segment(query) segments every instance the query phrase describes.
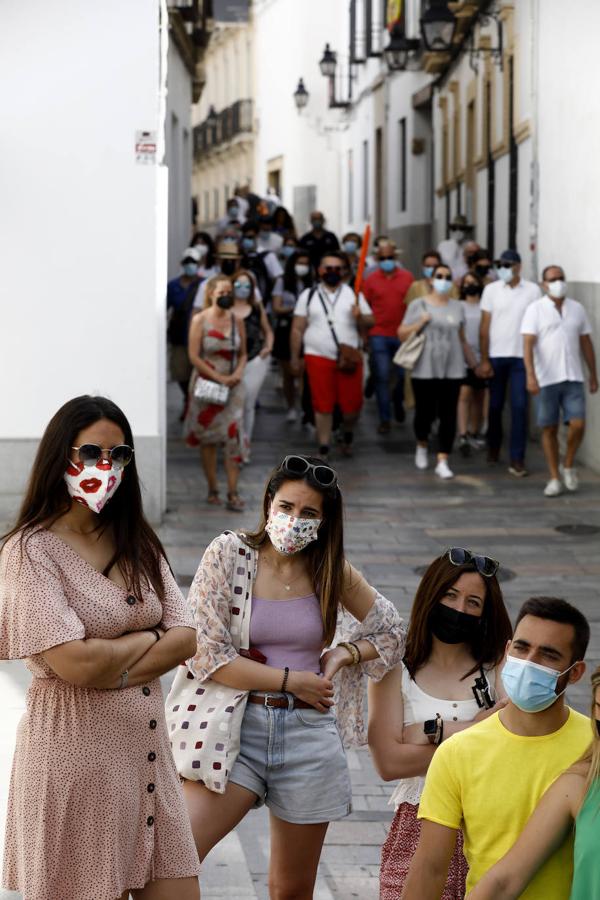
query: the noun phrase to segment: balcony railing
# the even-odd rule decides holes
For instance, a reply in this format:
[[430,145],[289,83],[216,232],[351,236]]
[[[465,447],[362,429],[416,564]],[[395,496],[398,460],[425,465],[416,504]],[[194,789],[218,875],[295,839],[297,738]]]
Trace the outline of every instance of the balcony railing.
[[209,124],[207,120],[195,127],[193,131],[194,145],[194,155],[198,157],[208,153],[239,135],[253,132],[253,103],[251,99],[243,99],[236,102],[217,113],[217,120],[215,125]]

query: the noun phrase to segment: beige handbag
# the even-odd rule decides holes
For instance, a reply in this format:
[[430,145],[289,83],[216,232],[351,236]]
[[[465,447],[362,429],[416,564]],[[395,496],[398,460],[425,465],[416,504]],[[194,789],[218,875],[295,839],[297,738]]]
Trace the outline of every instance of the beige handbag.
[[[422,353],[426,340],[425,327],[419,331],[412,333],[401,345],[396,352],[393,359],[393,363],[407,371],[412,371],[417,363]],[[423,312],[425,308],[423,304]]]
[[[183,778],[202,783],[212,791],[223,794],[233,764],[239,753],[241,726],[249,692],[219,684],[209,678],[201,683],[184,663],[178,669],[166,702],[166,718],[173,755],[178,773]],[[230,597],[230,612],[241,624],[240,628],[231,630],[232,641],[237,651],[249,648],[249,612],[250,598],[248,588],[252,578],[250,548],[239,538],[239,555],[245,557],[245,563],[235,564]]]

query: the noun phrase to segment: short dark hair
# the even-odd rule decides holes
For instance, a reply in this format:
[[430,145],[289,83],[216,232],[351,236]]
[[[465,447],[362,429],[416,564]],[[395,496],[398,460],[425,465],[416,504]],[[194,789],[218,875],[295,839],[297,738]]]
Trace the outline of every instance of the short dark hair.
[[546,281],[546,275],[549,270],[554,268],[558,269],[562,272],[564,277],[564,271],[563,267],[557,264],[550,264],[545,267],[542,272],[542,281]]
[[517,616],[515,624],[515,632],[519,623],[527,614],[539,618],[573,626],[575,633],[573,643],[573,656],[572,661],[584,659],[590,637],[590,627],[588,621],[581,611],[563,599],[554,597],[541,596],[528,599],[522,606]]
[[329,250],[324,252],[321,256],[319,260],[319,267],[321,266],[325,258],[335,258],[342,262],[345,268],[349,268],[349,260],[347,254],[342,251],[338,250]]
[[422,257],[422,263],[424,263],[427,258],[432,257],[437,258],[441,264],[442,259],[440,254],[437,250],[433,249],[425,252]]

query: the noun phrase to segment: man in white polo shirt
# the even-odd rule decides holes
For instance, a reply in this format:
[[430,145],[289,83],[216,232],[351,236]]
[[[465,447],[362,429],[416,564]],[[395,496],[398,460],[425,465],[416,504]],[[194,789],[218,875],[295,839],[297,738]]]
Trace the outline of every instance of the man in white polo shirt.
[[363,366],[361,357],[353,371],[344,371],[339,366],[340,344],[359,350],[362,334],[375,324],[371,309],[361,293],[356,297],[352,288],[343,281],[348,269],[346,255],[339,251],[329,251],[322,258],[318,269],[319,279],[316,286],[303,292],[296,303],[291,334],[291,371],[299,371],[301,350],[304,345],[304,360],[313,404],[320,456],[326,458],[329,452],[334,408],[338,405],[343,417],[343,436],[342,453],[348,457],[352,454],[353,429],[362,406],[363,390]]
[[578,487],[577,473],[574,467],[575,457],[584,435],[585,425],[585,397],[582,355],[588,367],[590,392],[595,393],[598,389],[594,348],[591,339],[591,327],[584,307],[576,301],[566,297],[567,287],[563,268],[553,265],[545,267],[542,277],[545,296],[527,307],[521,327],[524,342],[524,359],[527,375],[527,390],[538,397],[538,423],[542,429],[542,444],[550,475],[544,494],[550,497],[559,495],[562,491],[560,476],[558,434],[560,415],[568,426],[567,445],[562,472],[565,487],[570,491],[576,491]]
[[524,465],[527,436],[527,416],[528,404],[521,332],[521,324],[525,311],[530,304],[541,297],[541,292],[537,284],[527,281],[521,277],[521,258],[517,251],[510,249],[504,251],[496,265],[498,280],[486,285],[482,293],[480,339],[481,363],[477,370],[479,377],[490,378],[490,402],[487,439],[488,445],[488,463],[498,462],[503,437],[502,418],[507,389],[510,385],[511,424],[509,472],[516,477],[528,475]]

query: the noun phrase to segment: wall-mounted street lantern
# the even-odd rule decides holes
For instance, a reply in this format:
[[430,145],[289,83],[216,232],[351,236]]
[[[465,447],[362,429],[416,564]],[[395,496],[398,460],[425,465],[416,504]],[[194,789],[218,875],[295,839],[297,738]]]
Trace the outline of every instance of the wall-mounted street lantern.
[[323,55],[319,63],[321,74],[325,77],[331,78],[335,77],[335,74],[337,62],[337,56],[335,52],[331,50],[329,43],[326,43]]
[[211,104],[209,108],[205,123],[208,128],[214,129],[217,127],[219,119],[216,111],[214,105]]
[[448,9],[447,0],[430,0],[430,4],[420,19],[420,23],[423,40],[426,50],[433,52],[449,52],[452,48],[457,25],[456,19],[453,13]]
[[397,22],[391,30],[389,43],[384,49],[383,54],[389,71],[400,71],[405,70],[407,66],[409,53],[419,50],[420,42],[418,39],[407,39],[401,26]]
[[309,98],[309,93],[305,86],[302,78],[300,78],[296,89],[293,95],[296,107],[299,111],[307,106]]

